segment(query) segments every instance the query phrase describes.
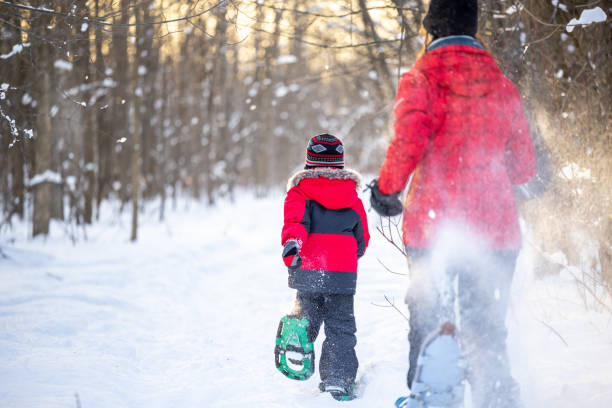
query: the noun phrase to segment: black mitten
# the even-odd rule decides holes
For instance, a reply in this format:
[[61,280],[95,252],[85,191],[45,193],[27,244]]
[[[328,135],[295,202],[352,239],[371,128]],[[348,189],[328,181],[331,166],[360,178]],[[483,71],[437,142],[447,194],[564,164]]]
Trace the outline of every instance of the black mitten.
[[299,256],[299,252],[300,248],[298,242],[293,239],[289,239],[285,244],[283,249],[282,256],[286,266],[291,270],[297,270],[301,265],[301,257]]
[[395,216],[401,214],[403,211],[403,206],[399,198],[400,192],[398,192],[386,195],[381,192],[378,187],[378,183],[375,178],[368,186],[370,188],[371,192],[370,202],[372,207],[377,213],[383,216]]

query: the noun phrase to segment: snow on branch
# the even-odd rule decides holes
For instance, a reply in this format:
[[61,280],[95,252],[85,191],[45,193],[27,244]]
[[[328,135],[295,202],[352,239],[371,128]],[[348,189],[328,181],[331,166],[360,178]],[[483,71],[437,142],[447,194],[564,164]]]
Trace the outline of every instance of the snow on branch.
[[30,43],[24,43],[22,44],[17,44],[13,45],[11,52],[7,54],[2,54],[0,55],[0,59],[7,59],[15,55],[20,54],[23,50],[25,48],[30,46]]
[[589,25],[593,23],[605,22],[607,20],[607,16],[605,12],[599,7],[594,7],[596,8],[583,10],[579,18],[579,19],[574,18],[567,24],[566,29],[567,32],[572,32],[576,26],[584,26]]
[[60,174],[51,170],[47,170],[41,174],[38,174],[33,177],[26,183],[28,187],[33,187],[40,184],[47,182],[57,184],[61,184],[62,182]]
[[574,18],[567,24],[548,23],[537,16],[519,1],[518,6],[520,7],[516,10],[526,12],[529,16],[535,20],[540,24],[549,27],[565,28],[568,32],[572,32],[576,26],[586,26],[595,23],[603,22],[607,20],[607,14],[599,7],[583,10],[579,19]]
[[[15,120],[7,115],[2,108],[2,106],[0,103],[0,117],[4,118],[9,124],[13,137],[15,138],[19,135]],[[5,91],[10,87],[8,83],[2,83],[0,86],[0,101],[3,101],[6,97]]]
[[62,59],[59,59],[54,62],[54,67],[60,71],[64,71],[71,72],[73,68],[73,64],[67,61]]

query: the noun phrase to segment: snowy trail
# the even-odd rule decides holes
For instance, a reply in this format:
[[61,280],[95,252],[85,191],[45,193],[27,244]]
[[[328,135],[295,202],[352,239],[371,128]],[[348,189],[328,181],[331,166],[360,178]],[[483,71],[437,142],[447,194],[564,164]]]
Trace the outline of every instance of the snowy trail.
[[[181,205],[160,225],[152,213],[145,219],[137,245],[127,242],[127,228],[107,221],[88,231],[89,240],[72,245],[60,227],[47,241],[26,241],[23,226],[0,235],[0,246],[9,259],[0,259],[0,407],[75,407],[78,401],[83,408],[108,407],[337,407],[339,403],[318,392],[318,374],[306,382],[289,381],[275,370],[273,359],[274,337],[279,318],[292,307],[294,291],[286,287],[286,273],[280,259],[280,235],[283,195],[279,192],[259,201],[244,193],[235,205],[224,201],[212,209],[197,204]],[[605,315],[584,310],[570,280],[557,277],[533,283],[528,272],[528,260],[525,256],[517,276],[509,321],[509,343],[515,374],[521,384],[527,407],[563,407],[600,408],[612,405],[612,322]],[[404,312],[403,295],[408,279],[388,272],[376,261],[384,258],[386,266],[398,272],[406,271],[402,257],[375,231],[377,216],[369,213],[373,242],[360,265],[356,307],[359,371],[368,381],[363,398],[349,403],[352,407],[391,407],[396,397],[405,393],[405,371],[407,367],[407,321],[385,301],[385,294]],[[563,340],[545,326],[542,321],[554,328]]]

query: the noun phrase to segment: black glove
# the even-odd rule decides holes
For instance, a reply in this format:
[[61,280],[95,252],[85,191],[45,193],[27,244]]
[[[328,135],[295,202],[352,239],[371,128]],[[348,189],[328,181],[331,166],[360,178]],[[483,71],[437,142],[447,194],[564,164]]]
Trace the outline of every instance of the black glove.
[[301,258],[299,255],[299,250],[300,250],[298,242],[293,239],[289,239],[285,244],[283,249],[282,256],[286,266],[291,270],[299,269],[302,263]]
[[403,211],[403,206],[399,198],[400,192],[393,193],[388,195],[381,193],[378,187],[378,183],[376,179],[366,186],[371,190],[370,204],[377,213],[383,216],[395,216],[401,214]]

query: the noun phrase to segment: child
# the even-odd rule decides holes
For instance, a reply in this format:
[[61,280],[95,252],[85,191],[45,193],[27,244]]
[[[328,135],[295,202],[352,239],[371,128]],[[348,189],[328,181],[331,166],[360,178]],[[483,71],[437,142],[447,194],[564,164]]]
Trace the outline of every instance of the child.
[[330,392],[335,399],[343,400],[351,397],[358,365],[354,348],[356,344],[356,329],[353,306],[357,275],[357,260],[365,253],[369,240],[367,220],[363,205],[357,194],[362,179],[358,173],[344,168],[343,143],[330,134],[322,134],[312,138],[308,144],[305,169],[295,174],[289,179],[284,207],[284,225],[282,231],[283,258],[289,269],[289,287],[297,289],[297,297],[293,314],[308,319],[310,337],[309,341],[314,342],[322,323],[325,322],[325,335],[319,365],[321,383],[319,387],[322,391]]

